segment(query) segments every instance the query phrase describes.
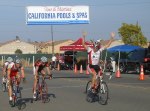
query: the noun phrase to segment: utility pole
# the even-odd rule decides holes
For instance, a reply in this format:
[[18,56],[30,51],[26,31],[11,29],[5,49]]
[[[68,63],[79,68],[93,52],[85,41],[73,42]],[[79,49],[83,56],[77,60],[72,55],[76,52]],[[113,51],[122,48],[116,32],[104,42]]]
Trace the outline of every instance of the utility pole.
[[52,45],[52,55],[54,55],[54,47],[53,34],[53,25],[51,25],[51,33]]

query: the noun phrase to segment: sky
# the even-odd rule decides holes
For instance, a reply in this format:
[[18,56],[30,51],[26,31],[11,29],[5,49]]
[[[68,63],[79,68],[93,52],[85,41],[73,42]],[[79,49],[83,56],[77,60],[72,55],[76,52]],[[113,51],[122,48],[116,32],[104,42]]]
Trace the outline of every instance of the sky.
[[10,40],[14,40],[18,35],[22,41],[37,41],[39,42],[44,41],[48,41],[52,40],[51,27],[50,25],[27,25],[26,22],[26,7],[29,6],[68,6],[85,5],[89,6],[90,23],[89,24],[85,24],[63,25],[53,25],[53,39],[54,41],[67,39],[76,40],[80,37],[81,37],[83,31],[87,32],[86,40],[87,39],[88,40],[92,39],[96,40],[101,38],[101,39],[105,40],[109,39],[111,31],[116,33],[116,39],[120,39],[119,35],[118,34],[118,30],[122,25],[122,23],[132,24],[136,24],[138,21],[138,23],[141,27],[143,33],[146,38],[150,41],[150,1],[148,0],[0,0],[0,43],[5,42]]

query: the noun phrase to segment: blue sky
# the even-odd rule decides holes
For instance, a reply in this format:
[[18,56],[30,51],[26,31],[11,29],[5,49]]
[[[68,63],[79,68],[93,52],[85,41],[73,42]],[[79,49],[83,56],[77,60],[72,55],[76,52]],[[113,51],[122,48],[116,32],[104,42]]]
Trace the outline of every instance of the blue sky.
[[0,0],[0,14],[1,12],[0,19],[0,42],[4,42],[10,40],[15,39],[16,36],[19,36],[21,39],[25,41],[29,40],[34,41],[47,41],[51,40],[51,26],[49,25],[26,25],[26,11],[25,13],[26,6],[65,6],[84,5],[88,5],[90,10],[90,24],[74,25],[54,25],[53,28],[53,36],[54,40],[58,40],[69,39],[75,40],[80,37],[81,37],[83,31],[87,31],[87,35],[86,39],[88,40],[93,39],[95,40],[100,38],[105,40],[109,38],[110,32],[114,31],[116,34],[116,38],[119,39],[118,33],[118,29],[121,27],[122,23],[135,24],[138,22],[142,29],[143,34],[146,36],[149,41],[150,41],[150,13],[149,15],[150,7],[150,1],[148,0]]

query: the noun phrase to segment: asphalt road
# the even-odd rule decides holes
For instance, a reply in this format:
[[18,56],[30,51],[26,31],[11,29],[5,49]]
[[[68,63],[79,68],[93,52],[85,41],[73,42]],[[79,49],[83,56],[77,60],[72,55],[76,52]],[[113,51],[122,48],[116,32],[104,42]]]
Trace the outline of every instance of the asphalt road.
[[[108,104],[106,105],[101,105],[97,102],[89,103],[86,100],[85,88],[86,86],[87,81],[90,80],[91,76],[90,75],[82,74],[76,74],[75,75],[73,71],[53,71],[53,77],[55,77],[51,80],[47,80],[48,85],[50,102],[46,103],[42,103],[41,101],[33,101],[33,103],[31,103],[32,99],[32,91],[33,79],[32,70],[30,69],[26,69],[26,75],[27,81],[25,84],[21,83],[20,87],[23,87],[22,92],[22,96],[23,96],[22,100],[26,105],[26,107],[21,110],[26,111],[78,111],[150,111],[150,75],[145,75],[145,80],[141,81],[139,79],[139,75],[133,74],[121,74],[121,78],[116,78],[115,76],[110,80],[108,80],[108,76],[105,77],[106,82],[107,81],[109,89],[109,97]],[[0,90],[0,111],[14,111],[18,110],[16,106],[12,108],[8,103],[8,95],[6,92],[2,92],[2,90]],[[2,89],[1,86],[0,89]]]

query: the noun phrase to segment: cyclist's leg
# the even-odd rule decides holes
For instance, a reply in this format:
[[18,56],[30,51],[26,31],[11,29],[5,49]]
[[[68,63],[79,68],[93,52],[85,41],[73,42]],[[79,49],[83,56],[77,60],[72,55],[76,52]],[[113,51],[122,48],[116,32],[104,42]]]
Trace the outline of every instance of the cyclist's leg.
[[21,77],[19,71],[16,75],[17,82],[16,80],[17,84],[18,85],[19,85],[21,80]]
[[33,97],[35,100],[36,96],[36,89],[38,76],[38,73],[36,73],[35,75],[34,73],[34,78],[33,91]]
[[11,78],[8,83],[8,93],[9,99],[9,103],[12,104],[12,83]]
[[19,87],[21,81],[21,77],[20,73],[17,73],[16,76],[16,83],[17,89],[17,93],[21,93]]
[[88,67],[89,74],[90,72],[92,75],[92,81],[91,85],[93,85],[91,87],[93,88],[95,84],[96,78],[96,72],[93,67],[89,66]]

